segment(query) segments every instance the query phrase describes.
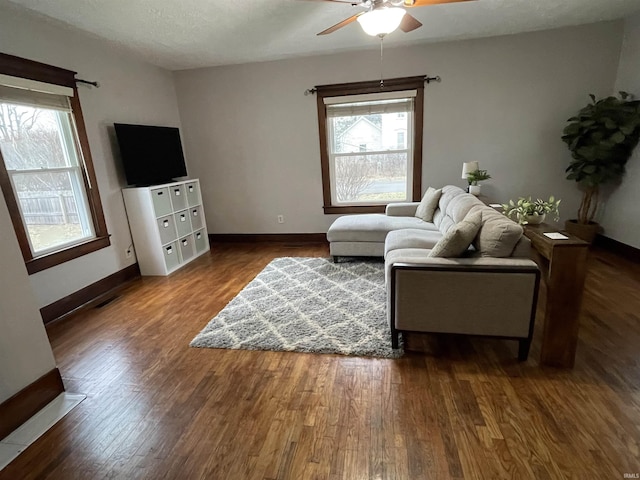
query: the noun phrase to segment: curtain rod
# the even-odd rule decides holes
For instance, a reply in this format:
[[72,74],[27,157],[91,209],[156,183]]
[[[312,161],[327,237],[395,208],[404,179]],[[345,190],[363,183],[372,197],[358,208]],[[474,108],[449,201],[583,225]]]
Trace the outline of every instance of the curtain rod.
[[[441,77],[439,76],[434,76],[432,77],[426,76],[424,80],[427,84],[431,84],[429,83],[434,82],[440,83],[441,81]],[[304,91],[304,95],[307,96],[311,94],[315,94],[317,92],[317,88],[313,87],[314,88],[307,89]]]
[[100,85],[98,81],[91,81],[80,79],[75,79],[76,84],[77,83],[81,83],[90,85],[95,87],[99,89]]

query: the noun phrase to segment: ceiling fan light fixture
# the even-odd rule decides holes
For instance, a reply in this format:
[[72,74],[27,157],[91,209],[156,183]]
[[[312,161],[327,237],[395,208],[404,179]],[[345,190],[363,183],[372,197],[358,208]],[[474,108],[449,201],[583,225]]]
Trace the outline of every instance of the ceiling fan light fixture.
[[403,8],[390,7],[385,7],[381,8],[377,8],[358,16],[357,20],[366,34],[373,36],[383,36],[392,32],[398,28],[406,12]]

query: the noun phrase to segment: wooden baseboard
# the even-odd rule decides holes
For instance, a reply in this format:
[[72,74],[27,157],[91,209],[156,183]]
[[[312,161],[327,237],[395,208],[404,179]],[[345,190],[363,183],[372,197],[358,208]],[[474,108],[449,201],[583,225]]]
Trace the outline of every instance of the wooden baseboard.
[[600,234],[597,234],[593,244],[602,248],[622,256],[636,263],[640,263],[640,249],[636,248]]
[[326,233],[290,233],[288,234],[209,234],[210,243],[254,243],[271,242],[294,243],[327,243]]
[[135,278],[140,277],[139,265],[135,263],[90,285],[40,309],[41,315],[45,324],[63,317],[83,307],[88,307],[101,301],[115,289]]
[[55,368],[44,375],[5,401],[0,406],[0,440],[4,438],[16,429],[54,399],[65,390],[59,370]]

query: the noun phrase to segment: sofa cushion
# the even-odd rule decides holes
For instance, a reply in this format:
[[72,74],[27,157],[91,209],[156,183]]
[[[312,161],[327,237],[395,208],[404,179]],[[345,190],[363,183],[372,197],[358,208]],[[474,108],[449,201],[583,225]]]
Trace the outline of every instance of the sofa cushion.
[[451,200],[448,205],[445,213],[452,218],[455,223],[458,223],[466,219],[472,207],[479,205],[485,205],[476,196],[466,193],[462,193]]
[[[429,249],[433,248],[438,242],[442,238],[442,234],[438,230],[433,231],[414,229],[405,229],[401,230],[395,230],[388,233],[385,242],[385,258],[389,252],[398,249],[414,248]],[[428,252],[424,252],[425,256]]]
[[394,217],[383,214],[362,214],[358,215],[351,215],[340,217],[334,221],[327,231],[327,240],[330,242],[338,242],[342,241],[355,242],[378,242],[383,244],[388,233],[393,230],[403,229],[407,228],[437,231],[437,229],[433,223],[425,222],[418,218],[414,217]]
[[459,195],[465,193],[465,191],[459,187],[452,185],[447,185],[442,188],[442,195],[439,201],[439,209],[445,211],[447,210],[448,203],[454,198]]
[[[385,284],[389,284],[391,268],[392,268],[394,264],[402,263],[423,264],[427,262],[428,250],[416,248],[407,248],[405,249],[399,249],[390,251],[388,255],[385,258]],[[389,289],[387,287],[387,293],[389,293]]]
[[433,222],[443,234],[447,232],[457,223],[463,220],[472,207],[484,204],[474,196],[465,192],[458,187],[449,185],[442,188],[443,192],[440,200],[438,209],[434,215]]
[[479,232],[474,241],[474,246],[481,256],[492,257],[510,257],[516,245],[522,236],[523,232],[523,228],[519,225],[505,216],[488,206],[477,206],[472,209],[481,212],[482,218],[482,225]]
[[531,258],[531,241],[523,234],[520,239],[516,244],[511,254],[511,257],[518,257]]
[[434,189],[433,187],[429,187],[425,193],[421,201],[416,210],[415,216],[421,219],[426,222],[432,222],[434,213],[437,207],[438,207],[438,203],[442,193],[442,189]]
[[429,254],[430,257],[445,257],[449,258],[461,256],[469,247],[476,236],[482,224],[482,214],[478,209],[466,215],[464,219],[458,223],[452,228],[448,230],[433,248]]

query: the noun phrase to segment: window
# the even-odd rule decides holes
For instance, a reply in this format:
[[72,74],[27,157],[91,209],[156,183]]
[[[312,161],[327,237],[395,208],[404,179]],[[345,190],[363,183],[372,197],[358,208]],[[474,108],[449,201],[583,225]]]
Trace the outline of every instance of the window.
[[424,76],[411,78],[386,80],[382,92],[378,81],[317,87],[319,126],[323,183],[324,209],[325,213],[383,212],[387,203],[419,200],[421,191],[422,139],[422,111],[424,84]]
[[11,56],[0,54],[0,183],[29,273],[33,273],[107,246],[109,242],[92,165],[75,85],[75,73]]
[[[413,109],[413,96],[403,98],[361,101],[345,103],[326,103],[329,166],[331,174],[332,205],[359,205],[387,203],[393,201],[408,201],[410,196],[412,180],[411,171],[411,150],[404,143],[398,144],[399,133],[403,135],[411,129],[410,114]],[[396,112],[399,108],[409,114],[404,118],[398,118]],[[398,92],[403,96],[408,92]]]

